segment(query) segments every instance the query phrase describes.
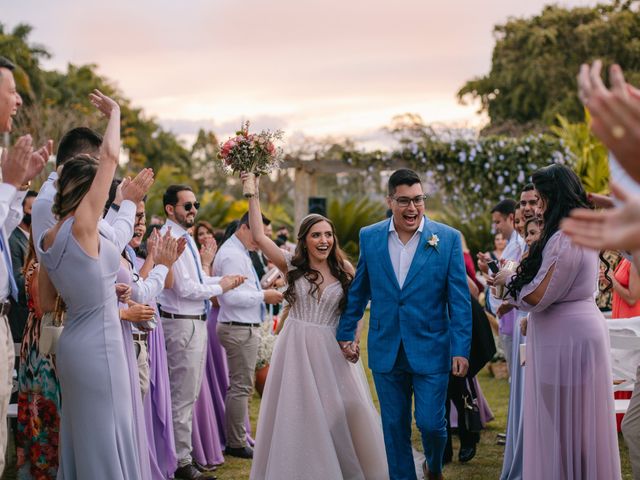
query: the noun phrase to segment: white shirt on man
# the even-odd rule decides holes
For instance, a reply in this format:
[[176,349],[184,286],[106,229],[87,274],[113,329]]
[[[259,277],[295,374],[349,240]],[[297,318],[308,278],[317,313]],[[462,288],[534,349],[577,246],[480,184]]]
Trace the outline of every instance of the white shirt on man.
[[157,299],[163,311],[170,313],[186,315],[200,315],[205,313],[205,301],[211,298],[222,294],[222,288],[219,284],[221,277],[212,277],[205,274],[202,270],[198,251],[195,242],[182,226],[168,219],[160,231],[163,235],[171,226],[171,235],[175,238],[185,237],[190,244],[186,246],[185,250],[173,265],[173,285],[171,289],[164,289]]
[[236,235],[234,234],[221,246],[216,255],[213,266],[214,272],[219,275],[240,274],[246,276],[247,280],[237,288],[228,291],[219,297],[220,308],[218,323],[236,322],[240,323],[253,324],[262,322],[264,296],[248,251]]
[[[0,183],[0,222],[3,245],[7,249],[7,253],[10,259],[8,238],[13,231],[21,222],[23,215],[22,203],[27,191],[19,191],[12,185],[5,183]],[[9,271],[13,275],[11,267],[5,263],[5,254],[0,253],[0,301],[7,301],[10,295],[10,290]]]
[[423,216],[420,224],[417,230],[411,238],[406,244],[402,243],[397,232],[392,217],[390,222],[388,240],[388,249],[396,278],[401,289],[407,276],[407,275],[416,252],[425,223],[425,217]]
[[[57,192],[56,183],[58,176],[57,172],[53,171],[49,176],[41,188],[32,206],[32,225],[31,225],[34,242],[40,241],[42,234],[54,226],[58,222],[52,211]],[[116,244],[120,253],[132,238],[135,220],[135,216],[137,207],[132,201],[124,200],[120,206],[117,215],[108,216],[109,220],[101,219],[99,223],[99,229],[102,234]],[[35,249],[38,256],[39,249]]]

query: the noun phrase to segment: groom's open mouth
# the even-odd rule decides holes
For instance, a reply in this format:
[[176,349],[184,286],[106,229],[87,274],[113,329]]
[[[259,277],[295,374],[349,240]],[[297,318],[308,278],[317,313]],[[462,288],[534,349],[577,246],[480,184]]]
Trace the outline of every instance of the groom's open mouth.
[[418,219],[418,215],[416,214],[404,214],[403,217],[408,226],[413,226],[417,223]]

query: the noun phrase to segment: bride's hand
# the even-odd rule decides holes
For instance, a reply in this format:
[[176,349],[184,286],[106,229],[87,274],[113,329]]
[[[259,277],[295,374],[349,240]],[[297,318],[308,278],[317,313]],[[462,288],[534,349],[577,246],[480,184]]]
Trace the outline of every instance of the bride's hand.
[[[241,172],[240,177],[241,180],[243,184],[244,186],[244,184],[248,178],[249,172]],[[258,190],[259,186],[260,177],[259,175],[255,175],[255,183],[256,191]]]

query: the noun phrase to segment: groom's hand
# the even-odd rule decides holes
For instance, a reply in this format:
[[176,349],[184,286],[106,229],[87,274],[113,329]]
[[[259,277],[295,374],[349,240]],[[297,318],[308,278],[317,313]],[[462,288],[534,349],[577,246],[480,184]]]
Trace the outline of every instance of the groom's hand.
[[359,347],[356,342],[348,341],[338,341],[339,345],[343,355],[348,362],[357,363],[359,356]]
[[469,365],[468,360],[463,357],[453,357],[452,362],[452,375],[459,377],[465,377],[467,373]]

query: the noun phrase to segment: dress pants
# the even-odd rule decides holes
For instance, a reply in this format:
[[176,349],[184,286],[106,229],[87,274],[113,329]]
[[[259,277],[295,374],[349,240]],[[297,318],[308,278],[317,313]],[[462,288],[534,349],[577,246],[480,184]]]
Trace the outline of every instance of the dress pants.
[[207,328],[206,321],[200,320],[162,318],[167,354],[167,359],[172,406],[172,414],[176,452],[179,468],[192,463],[192,420],[194,404],[200,392],[206,357],[207,335]]
[[442,461],[447,439],[445,408],[449,372],[430,374],[416,374],[409,364],[404,348],[401,344],[393,370],[387,373],[372,372],[380,405],[384,437],[390,476],[390,480],[416,480],[416,476],[411,444],[412,406],[412,395],[415,395],[415,418],[417,426],[421,433],[424,451],[429,470],[434,473],[442,472]]
[[226,351],[229,374],[229,386],[225,400],[225,414],[226,446],[232,448],[241,448],[246,446],[246,431],[245,422],[248,412],[248,402],[253,390],[258,349],[261,337],[260,327],[232,325],[218,322],[216,329],[220,343]]
[[134,339],[134,346],[136,355],[141,393],[141,397],[143,400],[149,389],[150,379],[150,372],[148,351],[147,340],[138,340]]
[[13,341],[9,325],[8,318],[6,315],[0,315],[0,477],[4,471],[7,442],[7,419],[8,407],[12,389],[13,381],[13,377],[14,359],[15,355]]
[[640,479],[640,365],[637,369],[635,385],[628,409],[624,417],[621,428],[626,443],[629,451],[629,457],[632,468],[633,478]]

